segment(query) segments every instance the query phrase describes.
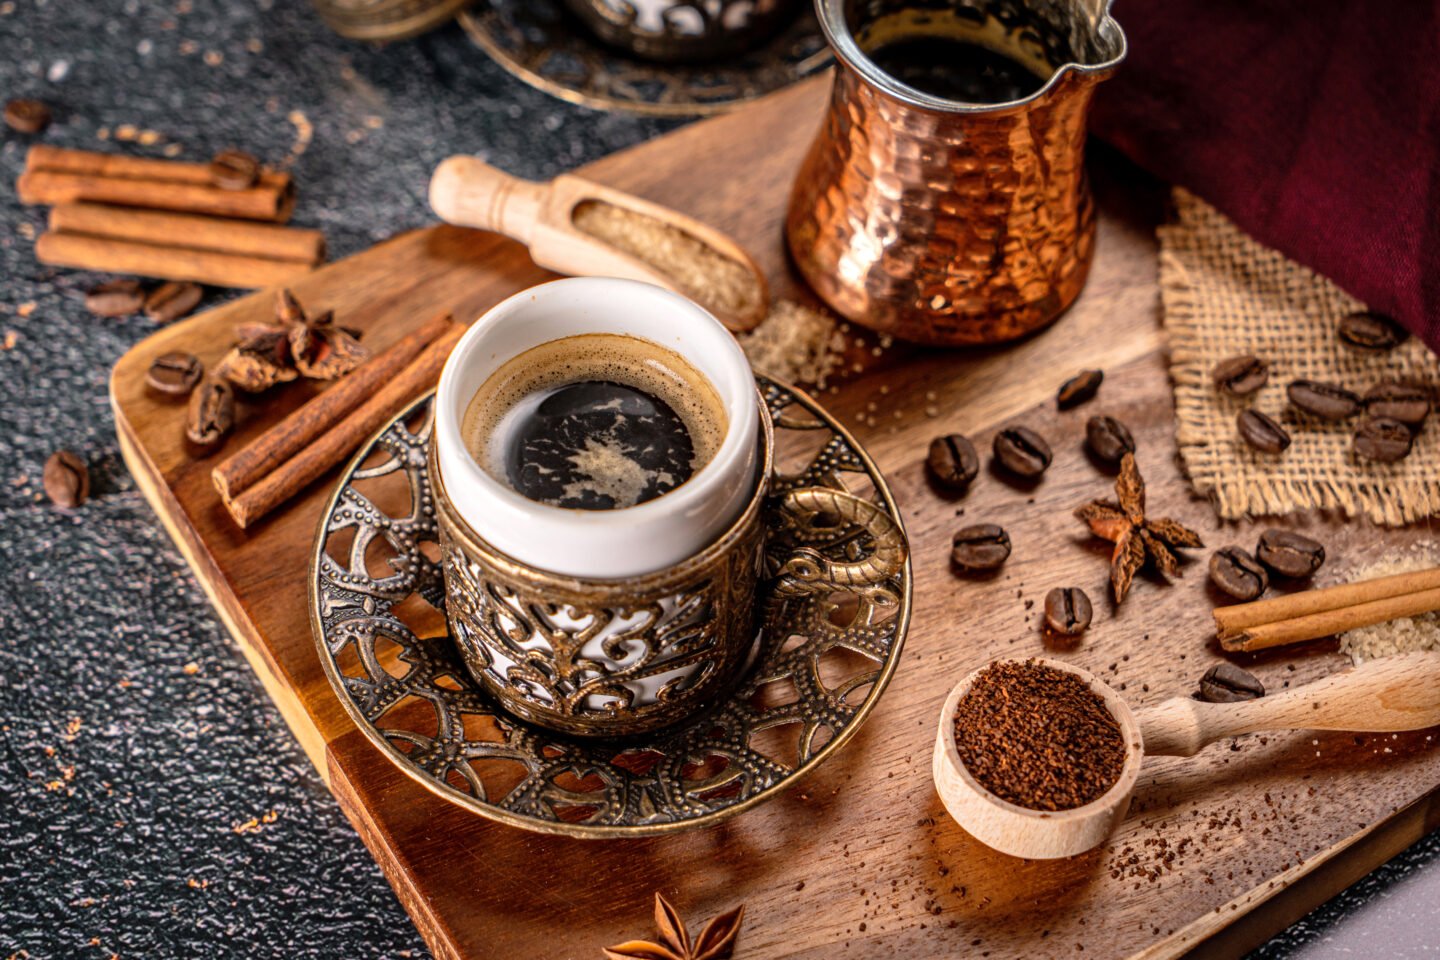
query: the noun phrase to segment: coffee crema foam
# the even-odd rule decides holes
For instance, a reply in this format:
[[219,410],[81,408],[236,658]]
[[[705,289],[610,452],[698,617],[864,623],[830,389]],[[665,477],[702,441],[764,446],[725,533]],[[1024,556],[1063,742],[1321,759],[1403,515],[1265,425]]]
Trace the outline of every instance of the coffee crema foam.
[[708,379],[677,353],[644,339],[619,334],[586,334],[547,342],[515,356],[490,375],[469,402],[462,423],[462,440],[468,452],[491,477],[529,498],[553,506],[581,509],[621,509],[658,497],[684,483],[714,457],[728,431],[728,419],[718,393]]

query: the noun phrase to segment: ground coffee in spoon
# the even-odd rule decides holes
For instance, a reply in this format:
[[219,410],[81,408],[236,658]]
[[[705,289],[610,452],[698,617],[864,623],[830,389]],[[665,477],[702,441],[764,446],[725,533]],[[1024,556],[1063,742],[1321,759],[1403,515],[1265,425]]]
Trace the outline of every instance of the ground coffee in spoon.
[[997,661],[979,673],[956,707],[954,733],[958,755],[968,772],[988,791],[1006,801],[1035,810],[1068,810],[1098,799],[1121,777],[1126,755],[1123,733],[1101,697],[1080,676],[1033,661]]

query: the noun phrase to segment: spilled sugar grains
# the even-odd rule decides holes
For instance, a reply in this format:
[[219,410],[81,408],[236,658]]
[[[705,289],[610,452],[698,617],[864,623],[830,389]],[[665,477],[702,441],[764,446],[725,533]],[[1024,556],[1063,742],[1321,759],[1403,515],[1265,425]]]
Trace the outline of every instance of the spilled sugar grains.
[[1032,661],[997,661],[979,673],[957,706],[953,727],[958,754],[967,771],[987,790],[1006,801],[1035,810],[1069,810],[1100,798],[1120,777],[1126,756],[1123,734],[1102,700],[1079,676]]

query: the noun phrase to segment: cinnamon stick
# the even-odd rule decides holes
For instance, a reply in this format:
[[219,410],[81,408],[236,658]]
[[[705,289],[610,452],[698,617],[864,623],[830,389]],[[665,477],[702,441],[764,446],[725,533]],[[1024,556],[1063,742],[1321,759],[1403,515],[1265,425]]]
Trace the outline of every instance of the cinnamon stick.
[[311,271],[311,265],[298,261],[283,261],[254,256],[49,231],[36,240],[35,255],[41,263],[98,271],[176,280],[187,280],[219,286],[241,288],[258,288],[292,283]]
[[[27,152],[25,173],[42,171],[192,184],[214,185],[210,164],[72,149],[36,144]],[[291,180],[288,173],[266,169],[261,172],[259,184],[286,188]]]
[[1235,634],[1247,628],[1262,624],[1297,618],[1382,599],[1429,590],[1440,589],[1440,567],[1432,568],[1319,589],[1315,589],[1248,603],[1216,608],[1213,615],[1219,635]]
[[343,419],[275,470],[233,499],[224,501],[236,524],[245,529],[335,466],[425,389],[433,385],[452,349],[464,330],[455,325],[429,345],[381,389]]
[[303,406],[294,411],[215,467],[211,477],[222,498],[230,501],[298,453],[345,417],[405,368],[426,347],[455,323],[449,315],[443,315],[428,322],[370,359]]
[[1281,620],[1267,622],[1245,627],[1233,633],[1221,633],[1221,646],[1228,651],[1252,651],[1334,635],[1353,629],[1400,618],[1440,610],[1440,588],[1401,594]]
[[325,239],[322,231],[281,226],[276,224],[81,202],[61,204],[51,208],[48,225],[52,231],[136,241],[149,244],[170,245],[182,244],[190,248],[270,259],[296,261],[313,266],[325,260]]
[[181,180],[145,179],[40,169],[22,174],[17,181],[17,192],[21,203],[51,205],[81,201],[89,201],[228,217],[279,222],[287,221],[293,208],[294,196],[288,175],[263,176],[255,186],[241,190],[229,190],[208,184]]

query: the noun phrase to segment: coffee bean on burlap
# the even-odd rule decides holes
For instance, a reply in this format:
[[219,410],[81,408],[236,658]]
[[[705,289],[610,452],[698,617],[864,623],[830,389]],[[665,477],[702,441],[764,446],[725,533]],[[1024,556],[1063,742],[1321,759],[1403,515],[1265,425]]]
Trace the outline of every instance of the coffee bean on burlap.
[[1371,417],[1392,419],[1402,422],[1416,433],[1421,428],[1431,409],[1431,403],[1427,392],[1423,387],[1392,381],[1382,381],[1371,388],[1364,396],[1363,401],[1366,411]]
[[1408,338],[1409,332],[1393,318],[1385,314],[1371,311],[1356,311],[1342,318],[1337,328],[1337,333],[1342,343],[1353,348],[1370,352],[1383,352],[1393,349]]
[[1251,394],[1263,388],[1268,381],[1268,363],[1253,355],[1243,354],[1230,357],[1217,364],[1212,371],[1212,378],[1218,390],[1239,396]]
[[1290,445],[1291,439],[1287,431],[1278,423],[1267,415],[1252,409],[1247,409],[1240,412],[1237,417],[1237,428],[1243,440],[1253,448],[1264,453],[1278,454],[1284,451]]
[[1411,452],[1414,436],[1409,427],[1400,421],[1381,417],[1367,417],[1354,434],[1354,449],[1357,455],[1364,459],[1385,463],[1401,460]]
[[1307,379],[1296,379],[1287,386],[1287,396],[1293,406],[1306,413],[1324,420],[1339,421],[1354,415],[1360,408],[1359,397],[1341,386]]

